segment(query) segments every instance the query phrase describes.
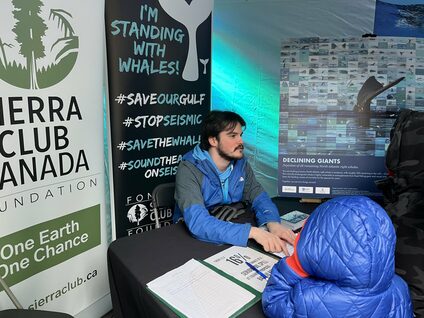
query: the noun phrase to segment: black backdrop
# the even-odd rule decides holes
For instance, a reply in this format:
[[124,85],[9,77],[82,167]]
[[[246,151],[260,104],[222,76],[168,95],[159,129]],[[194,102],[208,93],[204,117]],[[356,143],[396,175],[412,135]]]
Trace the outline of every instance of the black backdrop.
[[[113,181],[113,194],[116,237],[131,235],[153,229],[155,222],[151,205],[151,192],[157,184],[174,181],[177,166],[183,154],[195,146],[200,140],[200,123],[210,108],[211,58],[211,14],[199,25],[196,32],[199,75],[188,80],[182,79],[190,42],[186,26],[170,17],[156,0],[129,1],[106,0],[106,29],[109,96],[110,125]],[[160,211],[159,219],[162,226],[170,224],[172,218],[170,210]]]

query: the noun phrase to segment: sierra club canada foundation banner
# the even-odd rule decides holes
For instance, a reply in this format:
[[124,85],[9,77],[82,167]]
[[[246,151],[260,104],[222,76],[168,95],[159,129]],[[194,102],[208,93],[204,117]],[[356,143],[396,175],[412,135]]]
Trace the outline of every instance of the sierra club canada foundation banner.
[[[25,308],[44,310],[52,310],[76,314],[83,310],[108,293],[106,258],[107,249],[105,219],[103,124],[104,19],[104,1],[72,1],[68,2],[48,0],[2,0],[0,4],[0,246],[0,273]],[[0,309],[15,308],[5,293],[0,291]]]
[[[211,56],[211,16],[214,0],[159,0],[127,1],[124,6],[120,0],[107,0],[106,5],[106,27],[109,85],[112,167],[113,175],[115,226],[116,238],[155,229],[155,220],[151,203],[151,191],[159,184],[174,181],[177,168],[182,156],[200,142],[200,128],[203,118],[210,108]],[[161,227],[172,223],[172,208],[159,210],[159,220]]]
[[281,49],[280,98],[279,181],[279,194],[283,196],[327,198],[342,195],[360,194],[374,196],[381,195],[374,182],[386,177],[385,153],[390,141],[390,130],[400,110],[407,108],[418,110],[424,110],[424,39],[397,37],[348,37],[346,38],[300,38],[283,41]]

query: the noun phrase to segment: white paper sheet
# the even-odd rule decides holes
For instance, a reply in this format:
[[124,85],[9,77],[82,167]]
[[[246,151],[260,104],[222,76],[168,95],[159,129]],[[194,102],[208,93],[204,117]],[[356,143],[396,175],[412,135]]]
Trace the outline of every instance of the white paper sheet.
[[192,259],[183,265],[155,279],[147,284],[148,288],[164,300],[170,305],[188,317],[199,318],[204,318],[229,317],[253,299],[255,295],[228,279],[220,275],[211,269],[196,260]]
[[246,261],[250,263],[263,273],[268,277],[270,276],[271,270],[274,265],[278,260],[270,256],[248,247],[233,246],[225,250],[212,256],[204,261],[223,271],[236,279],[244,283],[261,292],[263,292],[266,284],[266,280],[253,270],[246,264]]
[[[294,246],[288,243],[286,244],[289,255],[290,257],[293,254],[294,250]],[[286,255],[282,252],[275,252],[271,253],[281,258],[285,257]]]

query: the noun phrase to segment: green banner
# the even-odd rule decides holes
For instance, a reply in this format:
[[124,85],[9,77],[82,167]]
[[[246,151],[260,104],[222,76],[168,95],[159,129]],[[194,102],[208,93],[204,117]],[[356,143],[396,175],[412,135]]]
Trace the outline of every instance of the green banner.
[[100,244],[101,240],[100,229],[100,205],[96,205],[46,222],[44,222],[30,227],[0,238],[0,276],[4,278],[8,285],[11,286],[46,269],[50,268],[88,250]]

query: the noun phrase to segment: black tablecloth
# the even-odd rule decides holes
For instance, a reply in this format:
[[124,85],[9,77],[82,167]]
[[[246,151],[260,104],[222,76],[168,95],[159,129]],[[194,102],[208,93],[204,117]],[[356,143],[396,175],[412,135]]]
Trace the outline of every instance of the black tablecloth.
[[[229,247],[229,245],[217,245],[200,241],[193,238],[188,231],[184,223],[180,223],[152,231],[118,239],[111,244],[108,250],[108,266],[110,289],[115,318],[166,317],[178,317],[175,313],[161,302],[147,290],[146,284],[152,280],[183,264],[192,258],[202,260],[207,258]],[[308,213],[312,211],[316,204],[301,204],[296,200],[274,198],[274,201],[279,208],[281,215],[296,209]],[[241,315],[241,317],[264,317],[260,301]]]

